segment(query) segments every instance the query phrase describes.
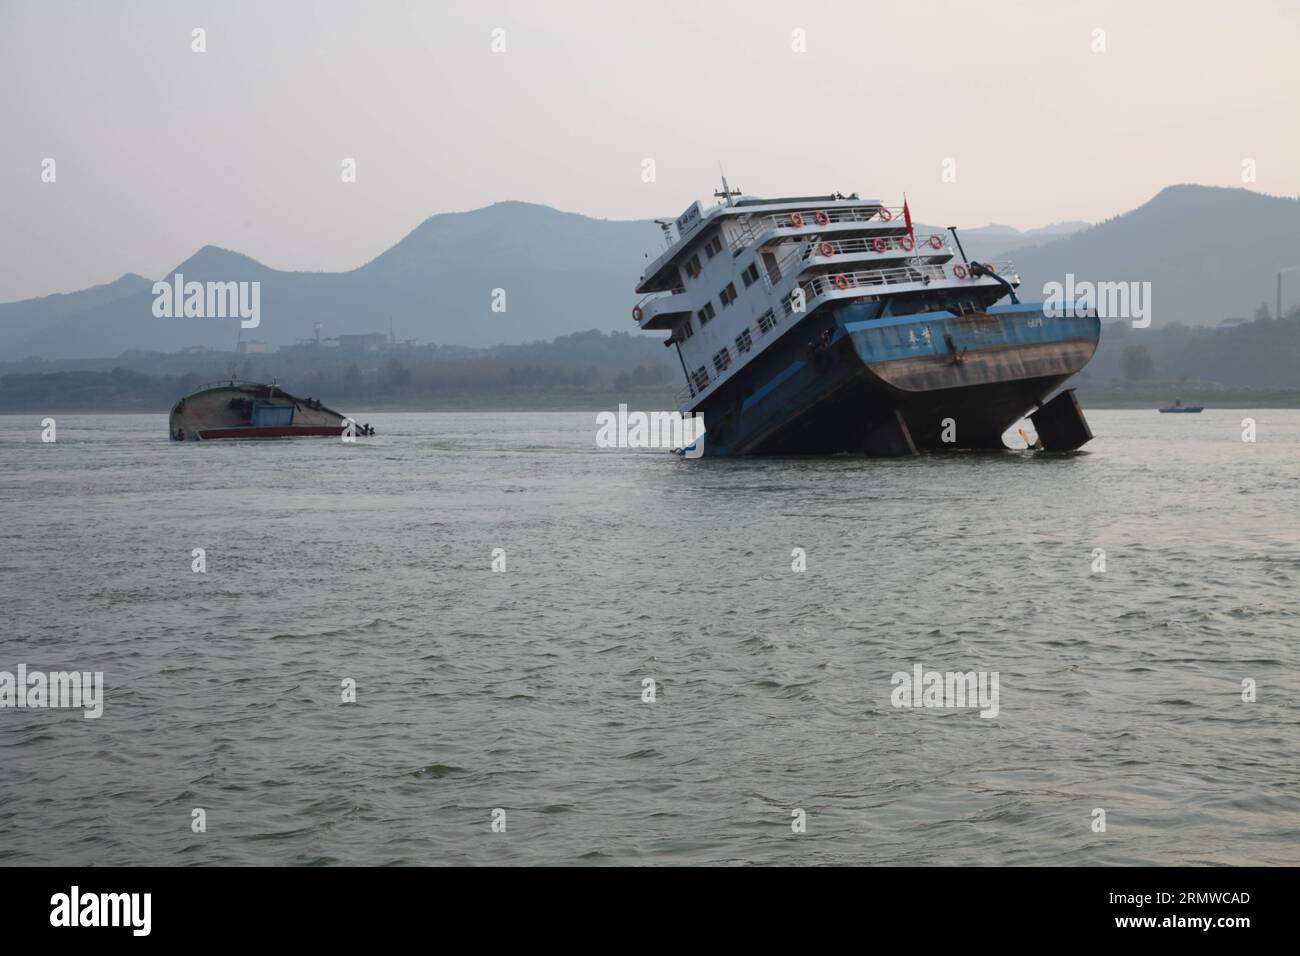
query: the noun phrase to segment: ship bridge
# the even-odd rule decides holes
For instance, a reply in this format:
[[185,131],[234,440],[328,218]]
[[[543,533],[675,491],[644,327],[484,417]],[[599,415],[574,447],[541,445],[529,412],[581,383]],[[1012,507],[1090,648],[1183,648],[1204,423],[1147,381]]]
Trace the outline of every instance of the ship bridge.
[[669,245],[648,267],[637,287],[637,293],[668,291],[678,286],[677,268],[685,257],[725,226],[727,248],[734,255],[756,242],[796,234],[808,224],[820,224],[823,215],[832,232],[853,234],[853,230],[874,222],[873,232],[883,229],[885,235],[905,234],[907,230],[901,220],[891,228],[887,224],[901,215],[902,209],[886,209],[878,202],[833,194],[828,196],[794,197],[769,200],[746,196],[732,205],[717,206],[706,213],[697,201],[672,223],[661,221]]

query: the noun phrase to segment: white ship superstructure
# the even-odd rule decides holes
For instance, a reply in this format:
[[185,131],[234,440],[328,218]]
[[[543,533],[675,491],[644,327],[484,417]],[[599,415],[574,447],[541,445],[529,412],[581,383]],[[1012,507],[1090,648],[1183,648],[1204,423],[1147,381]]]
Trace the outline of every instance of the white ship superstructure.
[[[668,330],[689,381],[679,394],[679,406],[686,412],[792,328],[791,317],[801,317],[834,300],[877,300],[947,289],[959,296],[968,292],[971,308],[989,293],[1004,294],[1006,284],[988,276],[975,277],[967,264],[950,265],[955,253],[946,235],[935,233],[910,236],[903,207],[837,195],[766,200],[728,195],[725,203],[705,212],[698,201],[671,224],[670,246],[649,265],[636,291],[645,294],[633,315],[643,330]],[[1015,287],[1019,282],[1008,261],[996,267]]]
[[[836,450],[896,450],[899,429],[904,449],[928,443],[930,422],[905,418],[931,412],[915,398],[956,389],[974,401],[968,387],[1028,379],[1043,380],[1013,392],[1024,397],[1023,413],[1039,401],[1047,379],[1063,380],[1091,357],[1096,340],[1091,327],[1058,328],[1064,342],[1092,339],[1085,352],[1068,346],[1063,361],[1052,361],[1053,335],[1019,335],[1018,323],[1030,323],[1034,309],[1020,305],[1014,292],[1020,281],[1010,264],[967,261],[955,233],[915,232],[908,208],[841,194],[764,199],[739,195],[723,182],[718,205],[706,211],[697,201],[675,220],[660,220],[668,247],[649,264],[636,289],[643,296],[632,312],[641,330],[665,330],[686,378],[677,400],[682,411],[705,413],[710,454]],[[899,391],[897,402],[884,393],[860,409],[865,443],[852,434],[854,413],[841,392],[861,392],[844,372],[809,376],[808,371],[831,373],[856,350],[858,370],[884,389]],[[999,361],[1009,357],[992,351],[1018,347],[1023,368],[1004,367],[991,377],[972,347]],[[971,337],[975,315],[998,326],[998,334]],[[986,447],[991,421],[966,431],[976,447]],[[936,375],[924,367],[936,361],[965,368]],[[993,307],[1006,296],[1011,306]]]

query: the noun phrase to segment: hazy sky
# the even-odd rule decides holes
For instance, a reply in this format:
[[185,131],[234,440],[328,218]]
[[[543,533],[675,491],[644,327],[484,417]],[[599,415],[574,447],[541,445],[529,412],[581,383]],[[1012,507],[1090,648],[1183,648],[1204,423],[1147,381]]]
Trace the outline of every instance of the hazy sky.
[[[1062,0],[712,2],[708,0],[608,0],[604,2],[236,2],[0,0],[0,301],[83,288],[131,271],[156,278],[208,242],[237,250],[279,269],[340,270],[362,265],[430,215],[516,198],[609,219],[675,215],[716,188],[719,161],[734,185],[759,196],[842,190],[898,202],[906,189],[916,217],[937,224],[1038,226],[1066,219],[1099,220],[1129,210],[1172,182],[1242,186],[1242,160],[1254,159],[1260,192],[1300,194],[1300,6],[1297,0],[1066,2]],[[205,28],[207,53],[192,53],[191,30]],[[357,182],[340,181],[345,156],[357,160]],[[40,181],[44,158],[56,159],[56,183]],[[493,28],[505,29],[505,53],[491,52]],[[645,158],[655,160],[656,181],[642,182]],[[944,159],[955,160],[956,182],[943,182]],[[806,53],[793,50],[795,29],[806,31]]]

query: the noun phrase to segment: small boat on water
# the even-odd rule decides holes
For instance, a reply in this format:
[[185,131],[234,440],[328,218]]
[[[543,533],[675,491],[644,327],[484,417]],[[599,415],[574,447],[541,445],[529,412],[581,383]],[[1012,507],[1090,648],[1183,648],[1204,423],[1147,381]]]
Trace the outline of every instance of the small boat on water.
[[360,425],[313,398],[300,398],[287,392],[274,383],[265,384],[233,380],[210,384],[179,400],[172,409],[169,419],[169,435],[173,441],[190,441],[224,439],[257,439],[299,437],[339,437],[350,429],[352,435],[374,435],[374,430],[368,424]]
[[1159,413],[1199,413],[1203,411],[1204,406],[1198,405],[1183,405],[1180,399],[1176,399],[1173,406],[1163,407],[1159,409]]

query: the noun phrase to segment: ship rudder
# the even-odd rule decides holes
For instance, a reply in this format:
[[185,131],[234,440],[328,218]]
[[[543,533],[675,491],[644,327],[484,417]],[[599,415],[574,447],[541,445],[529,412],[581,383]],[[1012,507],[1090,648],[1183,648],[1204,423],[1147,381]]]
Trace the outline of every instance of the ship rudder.
[[863,452],[868,455],[886,457],[899,457],[919,454],[918,450],[901,411],[894,407],[892,414],[883,421],[870,426],[864,441]]
[[1094,437],[1078,402],[1074,389],[1066,389],[1029,416],[1034,425],[1044,449],[1052,451],[1066,451],[1078,449]]

